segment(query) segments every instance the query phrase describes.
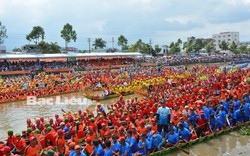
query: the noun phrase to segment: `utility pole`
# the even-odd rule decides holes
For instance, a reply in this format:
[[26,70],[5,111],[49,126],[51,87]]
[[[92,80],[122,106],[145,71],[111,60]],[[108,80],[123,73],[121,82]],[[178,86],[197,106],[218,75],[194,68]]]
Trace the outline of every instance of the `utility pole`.
[[115,40],[114,42],[114,37],[112,37],[112,42],[111,40],[112,44],[112,48],[114,51],[114,44]]
[[89,53],[91,53],[90,45],[91,39],[92,38],[87,38],[89,43]]
[[150,37],[149,43],[150,47],[149,52],[151,55],[151,51],[152,39]]

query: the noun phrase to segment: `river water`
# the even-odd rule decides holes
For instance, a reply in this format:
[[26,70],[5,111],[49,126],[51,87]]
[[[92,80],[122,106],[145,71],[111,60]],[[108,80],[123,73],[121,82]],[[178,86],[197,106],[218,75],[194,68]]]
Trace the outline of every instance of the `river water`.
[[[29,118],[34,121],[34,118],[41,117],[43,116],[46,120],[50,117],[54,118],[54,114],[58,114],[62,117],[62,113],[61,109],[64,109],[66,111],[70,110],[75,111],[79,109],[84,110],[87,108],[91,110],[95,110],[97,102],[89,100],[83,97],[81,92],[76,93],[72,93],[56,96],[51,96],[44,99],[52,99],[53,105],[28,105],[27,100],[0,104],[0,140],[5,140],[7,137],[7,133],[6,133],[8,129],[13,129],[15,133],[23,131],[21,130],[26,130],[26,119]],[[250,155],[250,137],[239,135],[236,131],[213,139],[206,142],[202,143],[186,148],[186,149],[190,150],[190,155],[194,156],[198,156],[202,155],[207,156],[235,156],[239,155],[242,156],[246,156]],[[81,99],[81,105],[72,105],[58,104],[58,101],[62,103],[67,99],[73,99],[71,98]],[[99,102],[106,108],[106,106],[115,102],[118,99],[116,98]],[[186,154],[180,151],[176,151],[167,155],[172,155],[185,156]],[[126,100],[136,96],[142,98],[140,95],[134,95],[125,96],[124,99]],[[98,94],[102,94],[102,92],[98,92]]]

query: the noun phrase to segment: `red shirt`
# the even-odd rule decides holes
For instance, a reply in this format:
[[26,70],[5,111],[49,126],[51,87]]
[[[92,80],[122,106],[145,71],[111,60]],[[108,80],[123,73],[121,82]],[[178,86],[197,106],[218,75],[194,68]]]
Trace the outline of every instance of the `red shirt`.
[[[22,147],[26,147],[26,141],[24,139],[21,138],[20,140],[16,140],[16,142],[14,143],[16,147],[18,150],[21,150],[21,153],[24,153],[25,148]],[[22,148],[23,148],[23,149]],[[22,149],[22,150],[21,149]]]
[[8,137],[7,142],[8,145],[11,149],[13,146],[12,142],[13,143],[15,143],[17,139],[16,140],[16,136],[13,135],[12,137]]
[[206,124],[204,124],[208,121],[207,120],[205,117],[201,118],[199,116],[196,118],[197,122],[199,128],[205,128],[206,126]]

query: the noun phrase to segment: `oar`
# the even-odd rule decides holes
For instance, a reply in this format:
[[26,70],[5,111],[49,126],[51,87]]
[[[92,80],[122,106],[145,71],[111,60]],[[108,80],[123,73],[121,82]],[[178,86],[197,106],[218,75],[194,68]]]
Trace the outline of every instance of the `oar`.
[[189,151],[179,147],[178,146],[173,144],[169,142],[167,143],[169,143],[178,149],[185,153],[189,155],[190,152]]

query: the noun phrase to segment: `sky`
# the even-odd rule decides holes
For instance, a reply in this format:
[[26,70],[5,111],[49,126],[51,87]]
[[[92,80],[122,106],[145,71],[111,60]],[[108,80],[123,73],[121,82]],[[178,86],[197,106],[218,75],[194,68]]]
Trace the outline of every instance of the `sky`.
[[115,43],[115,47],[119,48],[117,45],[117,39],[122,33],[128,40],[129,44],[135,43],[138,39],[142,39],[145,43],[149,43],[149,40],[152,39],[152,44],[167,45],[179,38],[185,41],[191,36],[206,38],[212,37],[212,34],[228,31],[236,31],[240,33],[240,41],[250,41],[250,0],[0,0],[0,21],[6,26],[8,38],[4,42],[9,52],[15,47],[19,47],[30,42],[25,39],[26,34],[30,33],[34,25],[44,27],[45,33],[45,41],[50,42],[57,42],[60,46],[64,46],[64,41],[60,36],[60,32],[65,24],[68,23],[72,25],[77,34],[77,42],[69,42],[69,46],[76,47],[79,49],[88,49],[88,45],[87,38],[91,38],[92,41],[99,37],[104,39],[107,43],[107,47],[112,47],[112,37],[114,37]]

